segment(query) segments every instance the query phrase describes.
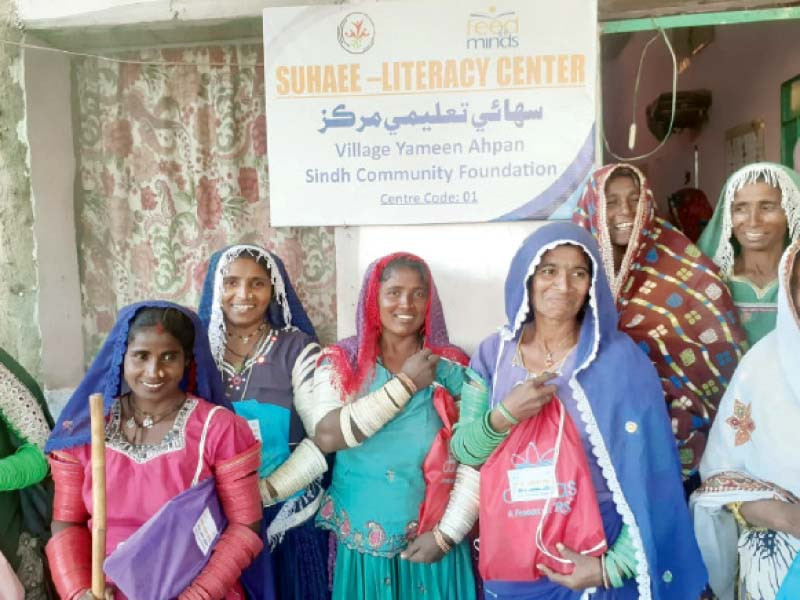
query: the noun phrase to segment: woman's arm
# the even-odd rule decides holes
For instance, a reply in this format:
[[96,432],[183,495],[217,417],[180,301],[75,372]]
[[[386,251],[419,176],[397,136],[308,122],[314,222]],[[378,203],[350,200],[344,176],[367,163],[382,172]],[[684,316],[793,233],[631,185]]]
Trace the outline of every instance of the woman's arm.
[[746,524],[752,527],[760,527],[789,534],[800,539],[800,505],[778,500],[759,500],[755,501],[742,502],[738,509]]
[[314,385],[314,415],[309,420],[314,422],[314,442],[323,452],[328,453],[356,446],[376,433],[402,410],[417,390],[429,386],[433,381],[438,358],[427,349],[423,349],[406,360],[397,376],[389,380],[383,387],[344,405],[339,391],[333,380],[334,374],[329,364],[323,364],[316,369]]
[[81,597],[91,586],[91,534],[87,525],[89,514],[83,501],[82,492],[84,477],[83,466],[77,458],[68,452],[53,452],[50,461],[55,487],[52,529],[53,535],[46,545],[46,551],[53,580],[60,597],[65,600]]

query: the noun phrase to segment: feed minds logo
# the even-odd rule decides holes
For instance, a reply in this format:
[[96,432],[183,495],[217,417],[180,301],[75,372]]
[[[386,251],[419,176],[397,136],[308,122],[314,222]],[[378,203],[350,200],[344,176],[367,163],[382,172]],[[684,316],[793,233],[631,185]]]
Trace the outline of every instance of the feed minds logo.
[[519,48],[519,36],[520,28],[519,15],[514,11],[498,11],[495,6],[490,6],[487,11],[470,13],[467,23],[466,49],[471,50],[478,50],[510,48]]
[[370,17],[365,13],[361,12],[354,12],[348,14],[340,23],[337,31],[338,39],[340,46],[348,52],[354,54],[363,54],[373,46],[375,38],[375,29],[374,24]]

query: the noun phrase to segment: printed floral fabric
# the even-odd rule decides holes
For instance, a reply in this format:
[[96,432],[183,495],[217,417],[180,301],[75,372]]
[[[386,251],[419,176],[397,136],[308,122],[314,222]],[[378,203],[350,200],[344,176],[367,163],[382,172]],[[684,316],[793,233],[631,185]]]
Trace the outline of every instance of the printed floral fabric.
[[196,307],[211,253],[226,245],[242,243],[260,244],[281,257],[323,344],[333,341],[336,333],[334,236],[331,228],[269,228],[269,210],[263,58],[262,46],[249,44],[199,48],[146,50],[120,57],[144,61],[184,63],[176,65],[116,63],[89,58],[76,60],[72,69],[76,102],[76,148],[78,172],[76,203],[84,337],[87,361],[95,354],[121,306],[143,299],[158,298]]
[[[726,387],[746,347],[746,337],[740,327],[732,299],[714,264],[682,233],[655,215],[655,205],[652,192],[643,173],[629,165],[609,165],[595,171],[587,184],[572,220],[592,233],[598,241],[605,271],[612,288],[619,313],[619,327],[635,341],[653,362],[661,379],[679,449],[684,477],[689,478],[696,472],[706,444],[707,435]],[[615,271],[613,250],[606,220],[605,184],[614,171],[624,166],[637,174],[640,185],[640,196],[629,243],[619,269]]]

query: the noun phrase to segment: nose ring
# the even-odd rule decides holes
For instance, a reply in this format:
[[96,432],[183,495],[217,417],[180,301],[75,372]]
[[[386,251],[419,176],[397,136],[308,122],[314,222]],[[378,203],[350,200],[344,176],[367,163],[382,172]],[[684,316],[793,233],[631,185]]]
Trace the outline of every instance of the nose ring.
[[247,294],[247,298],[248,300],[252,300],[254,298],[254,294],[251,292]]

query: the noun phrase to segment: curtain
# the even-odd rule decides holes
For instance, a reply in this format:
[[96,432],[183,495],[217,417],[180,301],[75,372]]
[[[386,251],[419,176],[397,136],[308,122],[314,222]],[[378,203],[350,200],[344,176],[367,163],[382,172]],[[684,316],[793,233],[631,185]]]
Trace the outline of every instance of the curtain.
[[147,50],[124,54],[124,59],[188,63],[179,65],[116,63],[93,58],[77,59],[73,64],[77,172],[76,181],[76,216],[86,362],[95,354],[113,324],[117,310],[129,302],[160,297],[196,308],[210,253],[232,243],[256,243],[281,256],[323,343],[333,342],[336,334],[334,234],[331,228],[269,228],[268,167],[262,46],[255,44]]

